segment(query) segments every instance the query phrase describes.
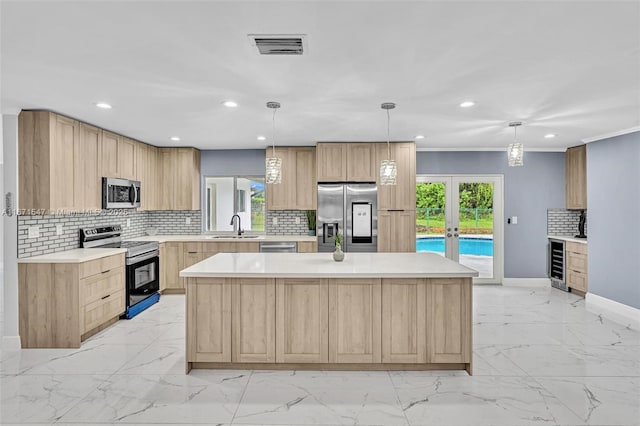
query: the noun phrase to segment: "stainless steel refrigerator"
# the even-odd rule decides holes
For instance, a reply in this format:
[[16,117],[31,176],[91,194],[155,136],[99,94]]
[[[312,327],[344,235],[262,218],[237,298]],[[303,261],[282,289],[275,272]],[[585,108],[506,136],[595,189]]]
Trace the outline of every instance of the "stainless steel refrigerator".
[[342,250],[346,252],[377,252],[377,188],[375,184],[349,183],[345,184],[318,184],[317,224],[318,252],[331,252],[335,250],[335,235],[339,232],[343,235]]

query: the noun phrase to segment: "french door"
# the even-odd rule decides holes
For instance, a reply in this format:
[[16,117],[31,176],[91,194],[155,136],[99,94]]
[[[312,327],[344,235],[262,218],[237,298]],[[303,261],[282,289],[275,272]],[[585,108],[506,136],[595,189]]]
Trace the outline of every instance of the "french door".
[[474,279],[474,283],[491,284],[501,283],[504,273],[503,228],[503,177],[499,175],[418,175],[416,181],[416,194],[417,204],[416,211],[417,251],[427,251],[437,253],[478,271],[480,276]]

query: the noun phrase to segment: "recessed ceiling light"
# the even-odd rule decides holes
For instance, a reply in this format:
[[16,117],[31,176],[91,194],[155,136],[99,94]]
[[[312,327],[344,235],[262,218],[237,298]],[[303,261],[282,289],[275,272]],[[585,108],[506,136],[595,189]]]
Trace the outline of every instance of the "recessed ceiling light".
[[230,108],[234,108],[238,106],[238,104],[234,101],[230,101],[224,101],[223,104],[226,107]]
[[459,104],[460,107],[465,108],[471,107],[475,105],[475,102],[471,101],[465,101]]
[[180,137],[174,136],[170,137],[170,140],[173,141],[177,142],[180,141]]
[[95,104],[96,106],[97,107],[103,109],[111,109],[112,107],[111,105],[103,102],[99,102]]
[[555,134],[549,133],[550,134],[546,134],[544,137],[544,138],[551,139],[551,138],[555,138],[556,136]]
[[263,141],[266,140],[266,137],[264,136],[259,136],[258,135],[257,140]]
[[426,137],[423,135],[416,135],[415,138],[416,140],[420,139],[424,139]]

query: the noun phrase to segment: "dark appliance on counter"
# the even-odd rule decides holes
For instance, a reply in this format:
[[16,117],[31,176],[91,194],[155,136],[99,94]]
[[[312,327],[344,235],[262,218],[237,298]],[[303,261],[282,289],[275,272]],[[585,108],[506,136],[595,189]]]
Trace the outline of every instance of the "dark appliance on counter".
[[126,310],[122,318],[130,319],[159,300],[159,243],[152,241],[122,241],[121,235],[122,229],[120,225],[111,225],[102,227],[84,228],[80,229],[80,246],[86,248],[126,248],[125,256],[126,272]]
[[565,263],[565,241],[556,239],[551,239],[550,237],[548,245],[548,256],[547,260],[548,270],[548,275],[551,281],[551,285],[555,288],[565,291],[569,291],[566,285],[565,270],[566,270]]
[[586,239],[587,237],[584,232],[585,230],[586,215],[586,211],[582,209],[580,215],[579,219],[578,228],[579,235],[575,235],[575,238]]
[[139,181],[118,178],[102,177],[102,209],[113,209],[136,208],[140,207],[141,195],[141,185]]
[[342,250],[346,252],[377,252],[377,188],[375,183],[358,183],[330,184],[318,184],[317,226],[318,252],[335,252],[335,236],[339,231],[342,235]]

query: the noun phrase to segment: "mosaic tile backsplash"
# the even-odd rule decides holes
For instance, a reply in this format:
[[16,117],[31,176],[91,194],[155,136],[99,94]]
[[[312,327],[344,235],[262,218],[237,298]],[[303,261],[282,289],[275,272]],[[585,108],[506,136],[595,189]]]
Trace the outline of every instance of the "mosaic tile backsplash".
[[[580,210],[554,209],[547,209],[547,235],[578,235],[578,226],[580,214]],[[588,235],[588,216],[585,225],[585,234]]]

